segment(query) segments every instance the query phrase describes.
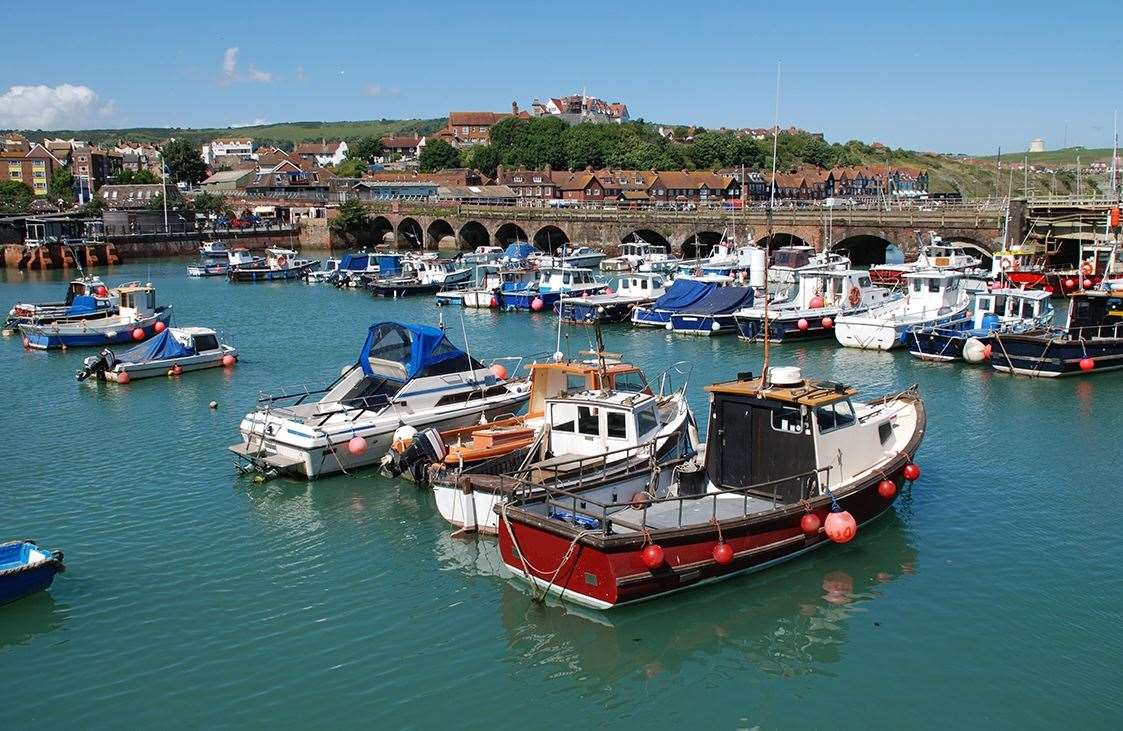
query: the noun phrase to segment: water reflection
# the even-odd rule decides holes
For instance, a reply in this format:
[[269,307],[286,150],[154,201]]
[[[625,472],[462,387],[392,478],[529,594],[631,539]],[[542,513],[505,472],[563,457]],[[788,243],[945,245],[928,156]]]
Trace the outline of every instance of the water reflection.
[[69,606],[56,601],[48,591],[37,594],[0,607],[4,617],[0,624],[0,651],[29,643],[34,637],[54,631],[62,626],[69,610]]
[[508,636],[508,651],[521,662],[552,666],[559,675],[590,674],[607,683],[625,679],[638,671],[649,677],[677,671],[684,665],[705,658],[708,665],[720,654],[726,671],[735,671],[748,664],[764,672],[781,677],[807,674],[840,661],[845,650],[852,616],[880,595],[883,585],[916,571],[917,555],[899,518],[894,514],[867,528],[863,543],[757,574],[613,612],[598,612],[552,603],[542,605],[532,602],[528,591],[512,580],[502,583],[500,602],[501,619]]

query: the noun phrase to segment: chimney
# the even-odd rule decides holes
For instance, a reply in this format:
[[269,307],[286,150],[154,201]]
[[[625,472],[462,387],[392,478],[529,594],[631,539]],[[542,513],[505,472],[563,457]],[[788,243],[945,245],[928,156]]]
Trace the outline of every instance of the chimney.
[[517,101],[512,101],[512,114],[516,116],[518,115],[519,111]]

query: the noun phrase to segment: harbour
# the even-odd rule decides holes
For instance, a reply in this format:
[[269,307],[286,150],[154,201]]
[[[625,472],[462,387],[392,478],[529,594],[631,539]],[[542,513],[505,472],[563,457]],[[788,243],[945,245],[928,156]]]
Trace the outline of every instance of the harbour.
[[[235,472],[228,446],[261,393],[282,384],[331,383],[354,357],[369,326],[382,321],[444,326],[451,340],[477,357],[610,350],[654,375],[683,360],[693,365],[685,395],[704,433],[709,398],[702,387],[762,372],[763,343],[734,337],[691,337],[619,323],[603,324],[603,349],[592,328],[562,325],[551,311],[438,307],[432,295],[373,298],[368,291],[277,280],[236,286],[223,277],[187,278],[185,258],[135,260],[96,271],[108,283],[145,281],[175,310],[172,327],[205,324],[238,350],[237,364],[133,383],[74,382],[88,350],[27,351],[14,336],[0,343],[9,412],[3,423],[10,488],[0,491],[6,533],[66,549],[67,573],[49,590],[3,608],[0,656],[52,679],[54,693],[22,701],[12,715],[19,725],[56,717],[87,726],[151,725],[180,713],[199,724],[253,725],[264,715],[294,725],[347,724],[358,714],[380,725],[421,727],[470,719],[507,725],[542,706],[589,723],[685,723],[745,727],[824,726],[838,721],[836,704],[800,701],[815,696],[846,698],[849,714],[881,726],[906,718],[939,718],[943,724],[1108,726],[1117,713],[1114,595],[1120,571],[1107,557],[1122,547],[1113,495],[1110,438],[1123,427],[1118,376],[1098,373],[1058,379],[1011,376],[984,366],[920,361],[900,347],[889,351],[840,348],[833,338],[772,343],[772,364],[798,367],[807,378],[851,384],[864,396],[903,392],[915,383],[926,404],[927,436],[915,459],[924,470],[852,543],[826,546],[798,560],[666,598],[600,612],[549,599],[538,605],[530,588],[512,579],[492,536],[457,536],[437,511],[432,491],[364,469],[307,480],[280,475],[263,482]],[[0,271],[4,302],[53,302],[69,273]],[[712,701],[686,709],[678,699],[685,688]],[[1064,322],[1069,300],[1054,297],[1057,323]]]

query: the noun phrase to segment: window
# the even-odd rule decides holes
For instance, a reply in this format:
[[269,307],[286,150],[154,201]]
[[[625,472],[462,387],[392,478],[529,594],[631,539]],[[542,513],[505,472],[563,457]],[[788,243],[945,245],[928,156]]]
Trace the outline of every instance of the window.
[[607,437],[611,439],[627,439],[626,420],[626,416],[624,412],[612,411],[606,412],[607,422]]
[[856,422],[856,418],[851,405],[849,401],[841,401],[834,404],[816,408],[816,419],[818,423],[820,433],[824,433],[848,426]]
[[632,371],[616,375],[614,381],[615,390],[632,393],[639,393],[647,390],[647,384],[642,373],[638,371]]
[[218,350],[219,346],[216,336],[209,334],[194,335],[193,342],[196,351]]
[[637,438],[641,438],[656,428],[658,424],[653,408],[646,408],[636,413],[637,421],[636,420]]
[[598,409],[594,407],[578,406],[577,429],[578,433],[585,435],[598,436],[600,433]]
[[933,278],[928,280],[928,291],[931,293],[935,293],[940,291],[940,280]]
[[772,410],[772,414],[771,425],[774,430],[797,434],[804,434],[804,425],[799,408],[787,405],[782,405]]
[[555,405],[552,409],[553,424],[551,428],[555,431],[570,433],[576,432],[576,422],[573,416],[573,407],[566,405]]
[[586,386],[586,379],[584,375],[571,373],[566,375],[566,391],[573,392],[585,390]]

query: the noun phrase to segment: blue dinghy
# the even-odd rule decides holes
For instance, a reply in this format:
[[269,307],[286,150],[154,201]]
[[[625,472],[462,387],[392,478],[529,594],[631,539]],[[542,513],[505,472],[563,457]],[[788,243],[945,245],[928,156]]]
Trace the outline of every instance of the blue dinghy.
[[38,547],[34,541],[23,540],[0,543],[0,604],[8,603],[49,588],[54,580],[55,575],[65,570],[62,551],[52,551]]

